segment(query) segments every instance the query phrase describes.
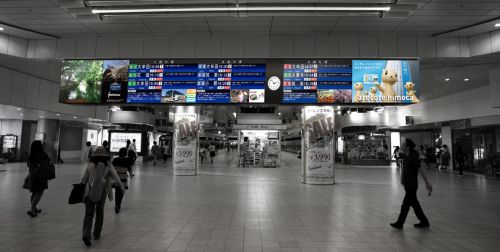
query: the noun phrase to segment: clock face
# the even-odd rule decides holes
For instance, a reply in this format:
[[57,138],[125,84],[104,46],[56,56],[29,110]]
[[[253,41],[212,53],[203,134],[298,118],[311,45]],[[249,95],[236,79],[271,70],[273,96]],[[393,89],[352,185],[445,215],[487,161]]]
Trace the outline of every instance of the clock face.
[[275,76],[273,76],[269,78],[268,82],[268,86],[270,90],[275,91],[279,89],[281,85],[281,81],[279,77]]

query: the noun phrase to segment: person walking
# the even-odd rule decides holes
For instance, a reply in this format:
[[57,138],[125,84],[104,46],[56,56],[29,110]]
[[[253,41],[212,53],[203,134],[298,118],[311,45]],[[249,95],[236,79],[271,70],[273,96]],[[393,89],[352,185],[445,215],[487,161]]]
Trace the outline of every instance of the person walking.
[[420,163],[424,162],[426,165],[426,166],[428,170],[430,168],[426,153],[426,151],[423,145],[420,145],[419,156]]
[[405,196],[401,208],[399,216],[396,222],[389,224],[396,229],[402,229],[411,206],[413,208],[416,215],[420,222],[420,223],[413,225],[417,228],[426,228],[430,227],[429,221],[425,215],[417,198],[418,182],[418,174],[420,173],[426,184],[429,197],[432,192],[432,186],[425,174],[420,168],[419,155],[415,149],[416,145],[411,139],[406,139],[403,147],[404,147],[406,154],[403,161],[401,176],[401,183],[404,187],[405,191]]
[[447,145],[445,144],[444,143],[441,157],[441,169],[446,170],[448,168],[451,157],[451,155]]
[[82,153],[81,160],[81,161],[86,162],[90,162],[90,160],[92,157],[93,153],[92,146],[90,141],[88,141],[87,140],[86,145]]
[[463,171],[465,167],[465,163],[468,158],[468,155],[464,152],[463,151],[461,146],[457,145],[456,160],[455,160],[457,164],[459,172],[459,176],[464,177],[463,172]]
[[208,148],[208,150],[210,157],[211,162],[212,164],[216,155],[216,147],[213,142],[211,143],[210,144]]
[[200,162],[203,163],[205,156],[206,158],[206,153],[207,151],[204,144],[200,144],[199,157],[200,155]]
[[440,145],[437,145],[435,149],[435,157],[436,165],[436,169],[440,169],[442,154],[442,149]]
[[157,164],[157,157],[160,153],[159,145],[158,147],[156,140],[155,142],[154,140],[153,145],[151,148],[151,153],[153,157],[153,166],[156,166]]
[[[112,164],[116,171],[119,177],[122,184],[127,191],[128,189],[128,174],[129,166],[131,165],[130,161],[127,157],[127,149],[122,147],[119,151],[119,156],[113,159]],[[118,183],[114,182],[113,187],[115,190],[115,213],[119,213],[121,209],[121,205],[124,195]]]
[[92,224],[95,215],[95,222],[93,234],[93,237],[96,241],[100,239],[103,224],[105,200],[107,195],[110,201],[113,201],[113,196],[111,187],[113,180],[124,194],[125,193],[125,189],[115,169],[110,161],[110,157],[105,148],[101,146],[98,146],[95,151],[91,161],[88,165],[83,176],[81,183],[85,185],[84,197],[85,209],[85,216],[83,222],[82,240],[86,246],[92,246],[91,240]]
[[47,153],[43,149],[42,142],[37,140],[32,143],[31,146],[27,164],[29,168],[29,172],[25,182],[24,188],[29,190],[31,194],[30,201],[31,205],[30,210],[26,213],[32,217],[36,217],[42,210],[37,208],[38,203],[39,203],[44,192],[48,187],[48,180],[44,176],[49,165],[51,161]]
[[129,171],[128,169],[131,178],[135,176],[133,172],[133,167],[137,158],[137,154],[134,147],[132,145],[130,140],[127,140],[126,145],[127,151],[127,155],[131,162],[129,169]]
[[397,168],[401,168],[401,162],[402,154],[401,150],[399,146],[395,146],[395,148],[393,154],[394,157],[396,161]]

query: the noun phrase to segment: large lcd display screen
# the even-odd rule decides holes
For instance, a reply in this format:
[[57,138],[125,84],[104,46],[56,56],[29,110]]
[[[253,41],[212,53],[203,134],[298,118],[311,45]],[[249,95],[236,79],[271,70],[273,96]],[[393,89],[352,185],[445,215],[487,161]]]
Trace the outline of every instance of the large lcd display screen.
[[136,141],[136,151],[138,152],[142,151],[141,146],[142,133],[119,132],[110,132],[110,151],[113,152],[119,152],[120,149],[126,147],[126,144],[127,140],[133,141],[134,138]]
[[414,103],[419,102],[418,96],[419,78],[419,68],[417,60],[359,60],[337,59],[336,60],[290,61],[283,64],[283,98],[282,103],[289,104],[328,104],[334,103],[338,104],[345,103]]
[[253,59],[243,60],[197,59],[162,60],[157,59],[109,60],[64,60],[61,79],[60,99],[61,103],[84,104],[264,104],[348,104],[353,103],[394,104],[419,103],[419,60],[397,59],[392,60],[374,59],[341,59],[312,60],[304,59]]

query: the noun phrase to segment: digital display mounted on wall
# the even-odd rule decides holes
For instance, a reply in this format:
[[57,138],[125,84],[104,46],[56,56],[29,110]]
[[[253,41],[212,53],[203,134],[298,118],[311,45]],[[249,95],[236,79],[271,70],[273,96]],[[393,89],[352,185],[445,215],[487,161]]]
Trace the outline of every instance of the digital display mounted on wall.
[[353,103],[396,104],[414,103],[419,102],[419,60],[399,59],[390,60],[378,59],[342,59],[306,59],[255,59],[244,60],[198,59],[159,60],[161,59],[69,60],[63,61],[60,95],[60,102],[74,104],[265,104],[349,104]]
[[136,150],[138,153],[142,150],[141,147],[142,133],[119,132],[110,132],[110,151],[113,152],[119,152],[120,149],[126,147],[126,144],[127,140],[133,141],[134,138],[136,141]]

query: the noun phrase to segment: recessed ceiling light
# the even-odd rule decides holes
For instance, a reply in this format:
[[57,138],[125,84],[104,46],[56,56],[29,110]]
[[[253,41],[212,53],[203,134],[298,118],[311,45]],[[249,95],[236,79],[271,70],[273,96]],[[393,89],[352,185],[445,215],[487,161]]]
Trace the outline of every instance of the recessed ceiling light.
[[56,114],[56,116],[60,116],[60,114]]
[[3,31],[5,29],[2,27],[0,27],[0,31]]
[[341,111],[339,109],[337,112],[338,115],[341,115]]
[[500,27],[500,23],[497,23],[493,26],[497,27]]
[[470,80],[467,78],[464,79],[465,83],[466,82]]
[[77,119],[76,115],[75,117],[74,115],[73,119]]
[[444,79],[446,82],[450,81],[450,78],[446,78]]
[[21,108],[17,108],[18,111],[23,110]]
[[23,114],[20,114],[20,116],[23,116]]

